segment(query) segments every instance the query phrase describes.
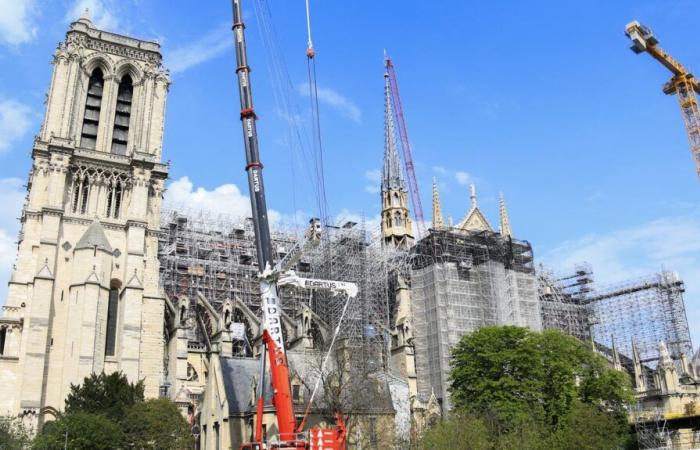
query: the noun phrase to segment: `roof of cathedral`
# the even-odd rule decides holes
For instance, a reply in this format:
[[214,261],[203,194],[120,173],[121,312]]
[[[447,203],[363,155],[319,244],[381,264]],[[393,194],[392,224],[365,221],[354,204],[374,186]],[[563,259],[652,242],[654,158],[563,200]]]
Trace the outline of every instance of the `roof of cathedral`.
[[75,250],[78,250],[87,248],[91,249],[96,247],[109,253],[112,253],[112,248],[104,232],[104,230],[101,224],[98,220],[94,220],[85,232],[76,245]]
[[475,187],[472,183],[470,187],[471,193],[471,207],[465,218],[456,227],[460,229],[470,231],[494,231],[486,218],[478,207]]
[[[228,402],[230,415],[238,415],[251,412],[255,409],[254,398],[255,381],[259,375],[260,365],[258,358],[241,358],[221,357],[220,362],[222,367],[224,387]],[[362,410],[379,413],[394,413],[394,409],[389,384],[385,378],[369,376],[364,378],[359,382],[367,384],[360,390],[372,393],[372,403]],[[290,374],[296,373],[305,379],[305,384],[311,385],[315,383],[317,375],[313,368],[314,360],[309,358],[309,353],[291,352],[287,352]],[[269,376],[266,376],[265,404],[269,406],[272,402],[272,389]],[[316,401],[317,406],[321,401],[320,396]]]
[[387,72],[385,75],[385,148],[382,178],[381,185],[382,191],[399,189],[405,191],[406,187],[402,172],[396,144],[396,136],[389,83],[389,77]]
[[[254,381],[258,378],[258,374],[260,369],[260,364],[258,358],[235,358],[221,357],[220,359],[223,375],[223,381],[229,408],[229,414],[234,415],[251,412],[254,408]],[[265,391],[265,405],[271,404],[272,398],[272,390],[269,377],[266,378],[267,384]]]

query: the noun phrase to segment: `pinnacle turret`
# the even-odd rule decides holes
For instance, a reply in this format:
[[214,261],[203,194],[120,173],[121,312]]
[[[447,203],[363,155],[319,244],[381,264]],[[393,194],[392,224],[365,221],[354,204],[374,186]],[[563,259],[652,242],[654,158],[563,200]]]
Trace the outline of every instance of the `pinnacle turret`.
[[432,228],[437,230],[444,228],[444,223],[442,213],[437,181],[436,178],[433,178],[432,199]]
[[512,237],[512,233],[510,225],[509,218],[504,197],[501,192],[499,195],[499,202],[500,224],[500,232],[501,236],[506,237]]

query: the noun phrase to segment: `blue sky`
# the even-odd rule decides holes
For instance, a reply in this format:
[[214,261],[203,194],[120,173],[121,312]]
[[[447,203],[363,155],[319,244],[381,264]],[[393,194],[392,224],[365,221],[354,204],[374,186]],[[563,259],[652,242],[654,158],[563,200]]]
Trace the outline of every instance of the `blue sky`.
[[[311,0],[326,164],[326,187],[332,215],[374,219],[379,211],[376,172],[381,166],[383,147],[383,49],[387,49],[395,61],[426,215],[430,214],[430,184],[433,176],[439,178],[444,213],[459,221],[468,209],[468,183],[475,182],[483,212],[496,224],[498,191],[504,192],[516,237],[532,241],[538,260],[560,270],[581,261],[590,261],[600,284],[643,275],[663,268],[680,272],[688,287],[686,302],[695,344],[700,343],[700,239],[700,185],[694,170],[677,102],[660,91],[669,74],[647,55],[633,55],[623,32],[625,24],[635,18],[653,28],[663,46],[692,70],[700,70],[700,56],[693,42],[700,3],[684,0],[562,2],[558,1],[353,1]],[[14,243],[33,137],[38,131],[51,72],[50,56],[72,20],[88,5],[94,22],[106,29],[160,41],[172,76],[165,131],[164,157],[171,161],[171,186],[165,198],[170,204],[209,208],[221,213],[243,214],[248,209],[231,39],[229,2],[133,0],[0,0],[0,201],[0,272],[7,274],[14,258]],[[303,131],[310,125],[308,99],[304,96],[306,31],[303,0],[247,0],[245,13],[263,160],[270,207],[286,222],[315,213],[312,181],[307,175],[302,152],[288,145],[290,122]],[[262,40],[271,38],[285,62],[287,82],[274,84],[272,75],[281,62],[274,63]],[[264,33],[254,6],[268,6],[274,33]],[[275,96],[282,95],[292,107],[286,110]]]

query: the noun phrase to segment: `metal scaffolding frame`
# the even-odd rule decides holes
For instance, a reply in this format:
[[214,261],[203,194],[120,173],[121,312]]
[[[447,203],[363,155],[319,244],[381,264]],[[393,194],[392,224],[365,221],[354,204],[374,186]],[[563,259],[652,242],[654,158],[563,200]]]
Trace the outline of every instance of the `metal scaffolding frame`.
[[591,267],[587,264],[582,264],[575,267],[573,273],[557,276],[550,270],[540,265],[537,275],[538,283],[538,295],[540,300],[542,315],[542,323],[543,329],[556,329],[573,336],[583,341],[589,341],[591,337],[592,308],[586,301],[593,288],[593,276]]
[[665,271],[648,276],[600,289],[586,299],[593,312],[592,336],[596,343],[611,347],[613,338],[618,352],[631,357],[633,340],[638,350],[642,363],[652,368],[656,366],[659,342],[665,342],[673,360],[678,361],[682,353],[689,357],[692,355],[692,344],[688,326],[683,297],[685,289],[684,283],[676,273]]
[[[159,254],[161,286],[171,298],[187,296],[192,304],[188,313],[194,317],[196,296],[200,292],[217,311],[226,299],[239,299],[257,316],[260,312],[260,298],[257,261],[252,224],[250,220],[210,216],[205,213],[185,215],[166,210],[162,215]],[[351,300],[339,333],[346,345],[361,350],[354,353],[370,372],[387,368],[390,339],[389,265],[392,261],[376,236],[370,236],[364,223],[345,221],[339,226],[325,226],[319,245],[307,249],[293,269],[299,276],[357,283],[360,294]],[[279,291],[283,309],[288,316],[294,318],[302,305],[308,305],[331,333],[338,324],[346,300],[345,296],[333,296],[328,292],[303,290],[285,287]],[[284,257],[303,237],[288,228],[272,232],[273,251],[276,262]],[[188,337],[191,342],[202,342],[204,338],[198,328],[190,331]],[[234,312],[234,321],[246,322]],[[246,354],[250,354],[252,350],[249,345]]]
[[447,389],[451,350],[465,334],[487,325],[511,325],[526,326],[536,330],[541,329],[540,309],[531,247],[529,243],[506,238],[497,233],[484,231],[478,232],[450,229],[432,230],[411,249],[411,265],[410,269],[412,313],[414,325],[416,368],[418,379],[418,395],[424,401],[434,392],[446,410],[451,409]]

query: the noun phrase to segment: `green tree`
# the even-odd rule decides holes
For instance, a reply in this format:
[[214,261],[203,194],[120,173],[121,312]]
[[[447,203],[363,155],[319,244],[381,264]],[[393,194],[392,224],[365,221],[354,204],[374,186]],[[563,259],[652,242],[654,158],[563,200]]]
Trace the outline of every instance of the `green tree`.
[[457,450],[489,450],[493,448],[492,441],[485,423],[481,418],[467,414],[460,414],[447,420],[440,421],[436,425],[425,432],[421,439],[417,449],[422,450],[450,449]]
[[137,383],[130,383],[124,374],[119,371],[108,375],[104,373],[98,375],[94,374],[85,378],[82,385],[71,385],[71,390],[65,402],[65,413],[68,415],[78,412],[101,414],[114,421],[119,421],[124,415],[127,409],[136,403],[144,401],[144,385],[142,380]]
[[25,448],[31,440],[28,431],[19,417],[0,416],[0,450],[21,450]]
[[568,414],[564,418],[561,425],[549,438],[549,448],[556,449],[567,449],[574,448],[580,450],[620,449],[631,443],[628,425],[614,417],[602,411],[594,405],[586,404],[576,400],[572,404]]
[[604,404],[609,411],[621,421],[624,417],[624,405],[632,399],[629,377],[609,367],[605,359],[591,351],[583,342],[559,332],[551,330],[540,333],[517,327],[506,326],[502,327],[486,327],[463,337],[453,351],[450,389],[454,406],[476,414],[486,411],[494,411],[506,432],[516,418],[524,414],[554,429],[569,413],[572,403],[577,400],[587,404],[598,405]]
[[144,402],[137,403],[130,407],[122,421],[122,428],[126,438],[127,446],[140,449],[176,450],[193,448],[194,443],[189,426],[175,404],[167,399],[154,399]]
[[73,450],[106,450],[119,448],[123,447],[123,434],[117,424],[103,415],[81,412],[73,412],[47,424],[42,432],[34,439],[33,450],[62,450],[66,448]]

